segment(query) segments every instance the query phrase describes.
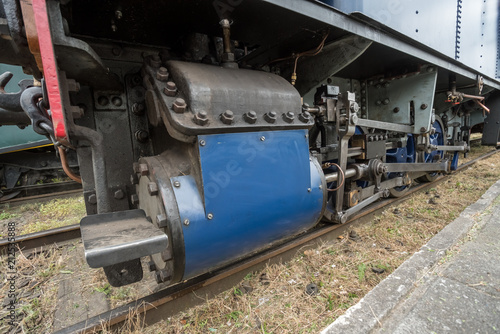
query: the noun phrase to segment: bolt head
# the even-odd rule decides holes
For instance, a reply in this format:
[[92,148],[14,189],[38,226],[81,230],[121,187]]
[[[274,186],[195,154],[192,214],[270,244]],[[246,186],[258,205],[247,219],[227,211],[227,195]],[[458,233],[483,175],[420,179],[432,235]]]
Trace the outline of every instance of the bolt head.
[[186,109],[187,106],[185,100],[181,98],[176,98],[172,106],[173,109],[175,113],[184,113]]
[[183,223],[185,226],[189,226],[190,222],[189,219],[185,219],[183,222]]
[[149,271],[151,272],[156,270],[156,266],[154,262],[155,261],[149,261],[148,264]]
[[425,104],[423,104],[419,107],[423,110],[427,109],[428,105],[424,103]]
[[247,123],[252,124],[256,123],[257,119],[257,114],[256,112],[251,110],[251,111],[248,112],[244,114],[244,119]]
[[158,195],[158,187],[156,183],[154,182],[149,182],[147,188],[148,188],[148,192],[150,196],[154,196]]
[[193,119],[194,123],[199,125],[202,126],[207,124],[208,122],[208,115],[206,111],[202,110],[198,112],[197,112],[194,117]]
[[164,214],[158,214],[156,217],[156,221],[159,227],[165,227],[167,224],[167,216]]
[[203,139],[199,141],[200,146],[205,146],[206,144],[205,139],[204,141]]
[[134,103],[132,107],[132,112],[136,115],[143,115],[144,113],[144,104],[140,103]]
[[181,185],[182,184],[178,181],[174,181],[173,183],[174,187],[179,188]]
[[91,204],[96,204],[97,202],[97,198],[95,194],[91,194],[90,196],[89,194],[88,201]]
[[163,91],[165,95],[170,96],[175,96],[177,93],[177,88],[175,83],[171,81],[168,81],[166,84],[166,86]]
[[426,128],[425,127],[421,127],[420,132],[425,132],[426,130]]
[[225,112],[221,114],[220,118],[223,123],[227,125],[231,125],[233,123],[234,119],[234,113],[230,110],[226,110]]
[[303,112],[299,114],[299,120],[304,123],[308,123],[311,119],[312,118],[310,113],[306,111],[307,112]]
[[295,116],[293,112],[289,111],[287,112],[285,112],[287,113],[283,114],[283,117],[284,121],[288,123],[292,123],[294,119]]
[[124,198],[124,194],[123,190],[119,189],[115,191],[114,196],[115,199],[122,199]]
[[213,214],[212,213],[208,213],[207,215],[207,219],[212,220],[213,218]]
[[140,164],[139,165],[139,172],[141,176],[147,176],[149,173],[149,168],[147,164],[142,164],[144,163]]
[[394,113],[398,113],[400,110],[400,108],[399,107],[395,107],[393,110]]
[[277,116],[276,112],[272,111],[270,112],[269,112],[264,115],[264,119],[269,123],[275,123]]
[[260,139],[260,141],[265,141],[266,140],[265,136],[261,136]]

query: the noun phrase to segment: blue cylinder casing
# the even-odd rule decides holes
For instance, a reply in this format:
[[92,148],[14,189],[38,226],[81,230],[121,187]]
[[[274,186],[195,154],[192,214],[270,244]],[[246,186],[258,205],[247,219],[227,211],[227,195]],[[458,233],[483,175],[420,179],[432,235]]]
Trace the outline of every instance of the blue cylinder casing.
[[190,278],[238,259],[251,253],[267,247],[274,242],[299,233],[315,225],[321,217],[325,206],[325,186],[319,164],[309,155],[307,130],[276,131],[205,135],[198,137],[202,180],[202,190],[197,184],[194,177],[190,175],[171,178],[171,182],[179,181],[181,187],[173,187],[183,227],[185,250],[185,270],[183,279]]

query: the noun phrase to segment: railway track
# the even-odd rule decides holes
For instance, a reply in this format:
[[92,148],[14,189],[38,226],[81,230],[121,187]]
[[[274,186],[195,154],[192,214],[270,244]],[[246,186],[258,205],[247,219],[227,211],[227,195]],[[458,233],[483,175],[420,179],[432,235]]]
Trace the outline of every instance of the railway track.
[[[145,324],[152,324],[183,309],[194,306],[192,291],[202,294],[215,295],[237,284],[248,272],[257,270],[268,262],[276,262],[289,259],[295,254],[298,249],[320,243],[325,240],[330,240],[342,234],[355,223],[369,220],[388,206],[400,203],[406,200],[407,196],[399,198],[391,198],[380,201],[360,212],[346,223],[341,225],[321,225],[314,229],[303,234],[299,237],[282,243],[272,248],[255,255],[241,262],[172,286],[133,302],[111,310],[61,330],[57,333],[92,332],[102,327],[104,322],[110,327],[117,326],[126,320],[132,310],[138,313],[145,313]],[[19,236],[15,239],[19,248],[27,251],[79,238],[80,234],[79,225],[75,225]],[[450,176],[443,176],[431,183],[424,183],[413,187],[406,195],[410,195],[420,191],[429,189],[446,180]],[[495,150],[482,155],[458,167],[457,172],[464,170],[478,161],[499,152]],[[0,242],[0,247],[2,251],[9,243],[3,238]]]

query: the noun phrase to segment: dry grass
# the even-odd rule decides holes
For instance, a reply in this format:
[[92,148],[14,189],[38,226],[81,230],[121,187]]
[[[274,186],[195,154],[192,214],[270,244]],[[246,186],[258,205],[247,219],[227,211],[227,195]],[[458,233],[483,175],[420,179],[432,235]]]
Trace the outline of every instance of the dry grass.
[[[85,204],[82,196],[59,199],[55,199],[44,203],[36,203],[26,204],[18,207],[3,209],[0,213],[0,225],[4,227],[7,222],[15,222],[18,235],[36,232],[54,228],[78,223],[86,215]],[[7,228],[0,228],[0,239],[4,236],[1,234],[6,232]]]

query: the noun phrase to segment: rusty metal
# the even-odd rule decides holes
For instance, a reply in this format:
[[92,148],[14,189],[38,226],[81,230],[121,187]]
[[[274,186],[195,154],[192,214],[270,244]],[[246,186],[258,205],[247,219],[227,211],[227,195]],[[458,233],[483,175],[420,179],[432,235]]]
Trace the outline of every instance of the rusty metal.
[[59,146],[58,149],[60,157],[62,167],[67,176],[71,179],[81,184],[82,182],[81,178],[80,176],[75,174],[70,168],[67,159],[66,155],[66,151],[63,148]]

